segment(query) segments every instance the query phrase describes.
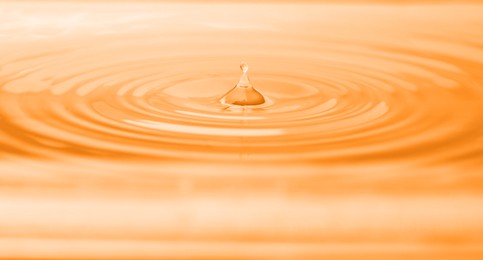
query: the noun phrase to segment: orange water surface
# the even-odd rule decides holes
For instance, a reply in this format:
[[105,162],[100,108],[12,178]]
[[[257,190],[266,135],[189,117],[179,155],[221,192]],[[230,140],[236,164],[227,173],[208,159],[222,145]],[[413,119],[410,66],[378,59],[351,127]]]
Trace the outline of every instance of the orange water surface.
[[[416,3],[403,5],[387,2],[319,3],[312,1],[285,3],[256,3],[125,1],[121,2],[0,1],[0,259],[483,259],[483,3]],[[239,70],[240,62],[247,62],[246,75]]]

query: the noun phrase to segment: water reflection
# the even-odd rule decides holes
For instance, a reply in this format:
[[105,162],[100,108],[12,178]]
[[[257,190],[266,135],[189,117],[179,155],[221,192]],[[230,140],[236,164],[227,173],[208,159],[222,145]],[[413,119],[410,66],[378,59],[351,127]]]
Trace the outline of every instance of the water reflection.
[[[377,258],[401,255],[443,259],[459,255],[467,258],[481,256],[483,217],[481,192],[483,165],[482,101],[483,25],[482,5],[341,5],[165,4],[161,3],[125,4],[23,3],[2,3],[0,14],[0,183],[0,258],[27,258],[33,255],[43,258],[221,258],[311,258],[323,256],[359,259],[363,256]],[[244,72],[237,88],[255,90],[253,100],[227,94],[240,77],[236,67],[242,59],[250,63],[250,82]]]

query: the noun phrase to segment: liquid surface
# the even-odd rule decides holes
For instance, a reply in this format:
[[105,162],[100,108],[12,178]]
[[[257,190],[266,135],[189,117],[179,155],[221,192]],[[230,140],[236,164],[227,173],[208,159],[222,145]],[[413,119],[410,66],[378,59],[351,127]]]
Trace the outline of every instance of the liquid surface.
[[[417,4],[404,6],[377,4],[344,5],[322,4],[172,4],[145,2],[141,4],[1,2],[0,19],[0,258],[121,259],[197,258],[202,259],[320,259],[353,259],[403,256],[415,259],[476,259],[483,255],[483,112],[483,5]],[[247,87],[247,81],[240,79],[239,61],[246,61],[250,66],[251,96],[230,95],[230,90]]]

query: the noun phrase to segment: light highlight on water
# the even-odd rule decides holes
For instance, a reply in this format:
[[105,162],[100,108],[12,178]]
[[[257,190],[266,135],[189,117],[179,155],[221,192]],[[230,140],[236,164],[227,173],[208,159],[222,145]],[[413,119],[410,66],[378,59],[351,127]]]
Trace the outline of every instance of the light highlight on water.
[[[408,5],[364,4],[347,5],[327,4],[167,4],[156,1],[116,4],[105,1],[30,3],[1,1],[0,16],[0,259],[452,259],[482,259],[483,229],[483,101],[483,4]],[[237,66],[242,59],[250,64],[241,66],[241,78]]]

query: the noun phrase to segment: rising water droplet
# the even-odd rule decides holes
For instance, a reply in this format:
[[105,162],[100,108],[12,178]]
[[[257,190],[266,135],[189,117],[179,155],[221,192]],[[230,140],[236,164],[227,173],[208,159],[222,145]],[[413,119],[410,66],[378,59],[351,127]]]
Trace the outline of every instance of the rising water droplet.
[[239,81],[237,85],[223,96],[219,101],[224,104],[245,106],[250,105],[259,105],[265,103],[265,99],[262,94],[255,89],[251,83],[248,77],[248,65],[245,63],[241,63],[240,68],[242,70],[242,74]]

